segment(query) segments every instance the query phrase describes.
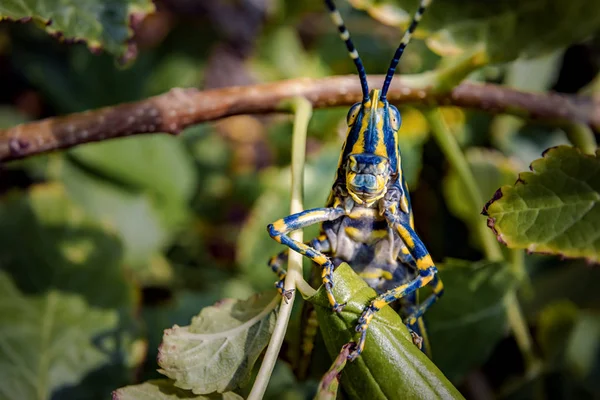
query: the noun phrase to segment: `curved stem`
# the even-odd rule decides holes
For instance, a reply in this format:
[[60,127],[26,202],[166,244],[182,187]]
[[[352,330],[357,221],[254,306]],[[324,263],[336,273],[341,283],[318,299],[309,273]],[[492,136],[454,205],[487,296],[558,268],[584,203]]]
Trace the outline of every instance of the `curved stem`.
[[[308,123],[312,114],[312,105],[306,98],[298,97],[282,104],[282,108],[293,111],[295,115],[294,122],[292,145],[291,184],[291,203],[290,210],[291,214],[303,211],[303,175],[305,156],[306,138]],[[259,400],[263,398],[265,392],[282,344],[289,321],[295,297],[295,290],[288,302],[282,298],[280,309],[275,328],[253,387],[247,400]],[[302,255],[290,250],[288,260],[288,269],[284,285],[285,290],[291,290],[296,288],[297,283],[301,285],[304,280],[302,272]],[[303,233],[301,229],[290,234],[292,240],[303,242]],[[309,286],[310,290],[315,291]]]
[[[471,202],[470,207],[474,210],[481,210],[484,205],[484,201],[471,170],[457,142],[447,126],[439,109],[435,108],[426,112],[426,116],[431,127],[432,134],[451,165],[456,171],[466,187],[468,196]],[[504,300],[508,322],[526,362],[528,373],[535,374],[540,364],[533,348],[533,342],[516,294],[516,290],[511,290],[505,295]],[[482,242],[487,261],[505,261],[502,250],[493,233],[485,224],[475,224]],[[513,268],[523,268],[520,264]]]
[[[478,188],[471,170],[457,142],[447,126],[439,109],[435,108],[426,112],[426,116],[430,125],[433,136],[453,168],[454,168],[467,189],[467,196],[471,201],[470,207],[474,210],[481,210],[485,204],[485,202]],[[491,230],[489,230],[485,224],[477,224],[478,233],[482,242],[487,259],[493,261],[499,261],[504,259],[500,246]]]

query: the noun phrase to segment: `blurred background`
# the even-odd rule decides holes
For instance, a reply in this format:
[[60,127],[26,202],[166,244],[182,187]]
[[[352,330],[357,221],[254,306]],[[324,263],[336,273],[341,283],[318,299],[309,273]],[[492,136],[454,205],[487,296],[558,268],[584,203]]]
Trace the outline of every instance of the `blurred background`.
[[[118,387],[158,377],[156,357],[163,330],[175,324],[186,325],[202,308],[224,297],[246,298],[255,292],[271,289],[275,278],[265,263],[282,248],[267,236],[265,225],[288,214],[291,116],[277,115],[233,117],[188,128],[178,137],[161,134],[122,138],[0,165],[0,303],[0,337],[11,338],[9,349],[0,350],[0,398],[15,398],[101,399]],[[465,191],[432,138],[420,108],[404,106],[400,136],[404,170],[411,191],[417,231],[437,263],[466,265],[459,273],[442,275],[447,287],[444,299],[427,314],[435,362],[468,399],[511,398],[600,399],[600,270],[579,260],[561,260],[557,257],[519,254],[528,276],[513,277],[507,269],[478,264],[483,255],[472,225],[487,223],[479,210],[465,210]],[[303,77],[319,77],[355,73],[352,64],[320,1],[268,0],[203,1],[156,0],[157,13],[130,19],[135,33],[125,52],[90,50],[84,40],[66,44],[47,34],[38,23],[0,22],[0,129],[19,123],[147,98],[175,87],[215,88]],[[456,54],[468,52],[484,43],[491,62],[470,78],[537,92],[550,91],[600,96],[600,6],[597,1],[481,1],[436,0],[398,67],[401,74],[413,74],[434,69]],[[502,184],[511,184],[547,147],[570,143],[561,127],[535,124],[513,117],[445,106],[443,113],[470,164],[487,201]],[[369,74],[384,74],[416,1],[337,1]],[[344,136],[347,107],[316,110],[309,126],[305,180],[305,208],[323,206],[330,189]],[[528,376],[520,351],[508,328],[501,296],[516,285],[537,353],[544,361],[543,371]],[[287,343],[266,397],[293,399],[312,398],[318,376],[299,383],[286,360]],[[60,333],[64,326],[79,326],[78,335]],[[305,230],[305,239],[316,235],[317,227]],[[56,311],[48,322],[49,307]]]

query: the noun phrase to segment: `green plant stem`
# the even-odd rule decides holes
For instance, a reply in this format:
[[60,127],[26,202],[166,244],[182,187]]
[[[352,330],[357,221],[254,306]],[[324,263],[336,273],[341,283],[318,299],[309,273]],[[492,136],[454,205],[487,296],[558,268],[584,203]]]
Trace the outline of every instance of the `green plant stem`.
[[[293,111],[295,116],[294,122],[292,146],[291,181],[291,198],[290,213],[294,214],[303,211],[303,174],[305,158],[306,139],[308,123],[312,114],[312,105],[308,100],[302,97],[297,97],[283,104],[282,108]],[[287,302],[283,297],[275,327],[255,382],[247,400],[259,400],[263,397],[281,348],[289,321],[295,297],[295,291]],[[302,271],[302,255],[293,251],[289,251],[288,268],[284,286],[285,290],[293,290],[298,285],[307,285],[300,290],[305,293],[316,292],[304,281]],[[303,230],[291,232],[290,237],[295,240],[303,242]]]
[[585,124],[579,123],[581,124],[571,124],[566,127],[565,128],[569,141],[576,147],[580,149],[583,153],[590,154],[595,154],[597,148],[597,144],[595,139],[594,134],[589,126]]
[[[433,136],[453,168],[455,169],[466,187],[468,196],[471,201],[470,207],[474,210],[481,210],[484,205],[484,201],[471,170],[457,142],[445,122],[439,108],[427,110],[425,114],[430,125]],[[533,348],[532,340],[515,291],[511,290],[505,297],[504,301],[507,312],[507,318],[512,331],[527,364],[528,373],[532,373],[539,364]],[[501,261],[505,260],[502,250],[493,233],[484,223],[476,225],[484,248],[486,259],[492,261]],[[517,267],[522,268],[522,265]]]
[[[485,203],[481,194],[478,188],[471,170],[458,144],[453,135],[447,126],[438,108],[426,111],[426,116],[431,127],[432,133],[435,139],[449,161],[451,165],[457,172],[460,178],[465,185],[468,193],[467,197],[471,199],[470,207],[475,210],[481,210]],[[478,233],[483,244],[487,260],[496,261],[504,260],[501,248],[492,231],[487,228],[484,224],[477,224]]]

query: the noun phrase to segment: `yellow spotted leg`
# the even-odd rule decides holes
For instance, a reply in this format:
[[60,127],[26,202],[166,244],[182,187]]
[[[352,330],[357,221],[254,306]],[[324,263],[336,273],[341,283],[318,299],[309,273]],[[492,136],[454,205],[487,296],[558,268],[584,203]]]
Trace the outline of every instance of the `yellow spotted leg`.
[[322,267],[322,280],[330,303],[335,311],[340,312],[344,305],[337,303],[332,293],[333,283],[333,275],[334,265],[327,256],[320,251],[301,242],[291,239],[288,234],[292,231],[304,228],[308,226],[326,221],[332,221],[346,214],[344,209],[340,207],[334,208],[328,207],[326,208],[315,208],[291,215],[277,221],[272,224],[268,225],[267,229],[271,237],[278,242],[287,246],[291,249],[307,257]]
[[[411,281],[381,294],[374,299],[364,310],[358,321],[356,331],[362,333],[354,351],[350,354],[349,359],[353,360],[360,355],[364,348],[366,339],[366,333],[369,325],[375,313],[388,304],[413,293],[420,288],[425,286],[435,281],[434,292],[433,296],[425,300],[405,322],[408,324],[414,323],[425,311],[430,306],[431,306],[443,291],[443,287],[440,280],[436,278],[437,270],[426,248],[418,236],[408,223],[408,222],[401,219],[395,214],[388,210],[383,213],[389,224],[399,235],[405,244],[410,254],[415,261],[417,268],[418,275]],[[439,291],[439,295],[435,293],[436,287]]]

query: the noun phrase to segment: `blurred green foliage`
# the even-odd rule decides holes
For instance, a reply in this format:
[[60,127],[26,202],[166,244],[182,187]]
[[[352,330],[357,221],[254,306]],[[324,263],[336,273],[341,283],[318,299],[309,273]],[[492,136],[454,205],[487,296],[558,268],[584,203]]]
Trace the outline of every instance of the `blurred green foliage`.
[[[119,139],[0,165],[0,309],[0,399],[101,399],[120,386],[115,398],[206,398],[175,388],[169,380],[142,382],[160,377],[156,358],[164,329],[187,324],[201,309],[223,298],[245,299],[253,293],[271,288],[275,278],[265,263],[283,248],[267,236],[265,225],[289,213],[289,165],[292,120],[287,116],[270,115],[258,117],[241,116],[189,128],[177,138],[160,134]],[[142,99],[176,87],[215,87],[300,77],[322,77],[355,72],[345,50],[320,3],[291,0],[211,2],[157,1],[157,13],[143,17],[155,7],[148,1],[73,2],[5,0],[0,6],[0,57],[0,129],[30,120]],[[426,316],[435,364],[469,399],[488,398],[490,392],[509,398],[590,399],[600,397],[599,270],[580,261],[505,251],[506,262],[486,262],[473,224],[486,224],[486,218],[465,205],[465,188],[429,134],[429,126],[418,108],[402,106],[403,124],[400,134],[404,171],[410,186],[417,230],[439,265],[447,293]],[[494,63],[475,72],[470,78],[533,91],[558,90],[575,93],[594,80],[600,68],[600,4],[596,1],[477,1],[435,0],[399,67],[401,74],[428,71],[462,53],[483,46]],[[443,115],[464,151],[483,197],[488,201],[499,186],[515,183],[517,175],[549,147],[567,143],[564,127],[446,107]],[[338,3],[369,73],[384,73],[405,24],[417,1],[353,1]],[[346,108],[316,110],[310,123],[305,174],[305,208],[323,205],[330,190],[345,130]],[[536,375],[525,374],[522,357],[508,327],[503,295],[516,288],[543,367]],[[278,363],[265,398],[304,399],[315,394],[317,382],[297,380],[290,366],[298,332],[290,332],[287,347]],[[600,224],[595,219],[580,241],[598,234]],[[21,24],[10,21],[31,16],[35,23]],[[296,312],[290,330],[299,328],[300,312]],[[316,236],[317,227],[305,230],[305,239]],[[598,201],[596,185],[588,194]],[[81,43],[60,43],[58,31],[64,39]],[[220,398],[239,398],[232,392]]]

